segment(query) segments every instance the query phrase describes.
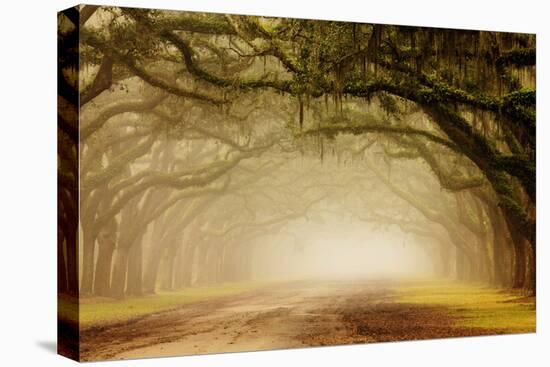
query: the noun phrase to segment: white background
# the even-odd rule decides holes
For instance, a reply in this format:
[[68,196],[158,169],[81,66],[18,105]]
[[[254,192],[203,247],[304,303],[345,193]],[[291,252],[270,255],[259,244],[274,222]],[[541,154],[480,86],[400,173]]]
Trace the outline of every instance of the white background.
[[[0,19],[0,87],[2,92],[0,112],[0,366],[67,366],[75,363],[55,354],[56,322],[56,105],[56,11],[76,4],[70,1],[37,1],[9,0],[2,3]],[[184,1],[120,1],[110,2],[93,1],[104,4],[311,18],[493,30],[537,33],[538,159],[538,331],[536,335],[485,337],[318,348],[310,349],[141,360],[121,362],[105,362],[105,366],[206,366],[214,364],[218,366],[331,366],[335,365],[408,366],[550,366],[549,286],[548,213],[548,175],[549,103],[549,20],[544,1],[464,0],[444,1],[396,0],[330,1],[266,0]]]

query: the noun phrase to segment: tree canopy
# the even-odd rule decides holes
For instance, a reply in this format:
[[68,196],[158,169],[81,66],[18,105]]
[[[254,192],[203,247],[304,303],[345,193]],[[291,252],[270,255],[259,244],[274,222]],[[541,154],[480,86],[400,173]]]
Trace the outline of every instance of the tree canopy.
[[[380,230],[391,228],[418,239],[433,257],[440,275],[487,282],[534,292],[536,245],[536,136],[535,35],[374,24],[86,6],[60,14],[58,122],[59,233],[61,292],[121,297],[205,282],[248,278],[259,272],[255,264],[273,256],[296,257],[307,243],[294,229],[305,222],[331,226],[331,217],[349,218]],[[285,250],[274,252],[268,244],[281,243]]]

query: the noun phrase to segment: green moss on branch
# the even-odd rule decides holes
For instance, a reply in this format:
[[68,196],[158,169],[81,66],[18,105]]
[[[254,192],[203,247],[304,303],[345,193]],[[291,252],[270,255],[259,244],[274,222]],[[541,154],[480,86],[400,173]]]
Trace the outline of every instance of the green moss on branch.
[[516,66],[532,66],[536,64],[536,48],[518,48],[503,53],[496,61],[497,66],[507,66],[511,65]]

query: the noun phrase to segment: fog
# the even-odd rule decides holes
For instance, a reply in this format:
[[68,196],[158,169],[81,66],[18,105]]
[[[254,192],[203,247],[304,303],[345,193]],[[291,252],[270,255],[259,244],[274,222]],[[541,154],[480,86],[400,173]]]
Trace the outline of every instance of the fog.
[[[386,278],[427,278],[436,276],[433,259],[430,258],[429,241],[423,241],[394,230],[380,232],[368,227],[362,222],[341,219],[334,216],[327,219],[323,225],[300,222],[287,229],[295,234],[295,238],[274,237],[266,239],[263,245],[271,249],[261,254],[257,262],[257,271],[273,278],[332,278],[371,278],[375,279]],[[282,256],[285,252],[289,254],[288,260],[273,261],[274,256]]]

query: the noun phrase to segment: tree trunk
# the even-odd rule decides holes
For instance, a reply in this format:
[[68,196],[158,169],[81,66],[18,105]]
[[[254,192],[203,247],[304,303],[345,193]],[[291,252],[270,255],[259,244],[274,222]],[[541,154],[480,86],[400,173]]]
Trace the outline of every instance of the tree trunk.
[[164,252],[164,248],[160,245],[156,248],[152,248],[149,254],[149,259],[147,263],[146,270],[143,283],[143,290],[145,294],[154,294],[156,290],[156,285],[158,273],[163,252]]
[[492,284],[494,277],[494,267],[492,259],[491,247],[488,240],[487,235],[483,235],[478,238],[478,245],[479,253],[476,272],[475,273],[475,280]]
[[526,269],[525,288],[530,295],[536,295],[536,254],[530,247],[526,249],[527,253],[526,260],[527,260]]
[[64,250],[65,238],[62,231],[58,230],[57,247],[57,290],[59,294],[63,294],[68,293],[67,270],[67,265],[65,259]]
[[228,281],[233,281],[236,279],[236,275],[237,271],[236,272],[237,265],[236,263],[237,259],[237,248],[238,246],[230,244],[226,244],[225,247],[224,268],[223,273],[223,278]]
[[224,250],[222,246],[219,245],[221,244],[216,244],[216,260],[214,274],[214,279],[215,283],[220,283],[223,281],[222,272],[223,266]]
[[161,284],[161,288],[168,291],[173,289],[174,270],[175,268],[176,252],[173,247],[168,249],[167,249],[165,258],[164,259],[164,263],[165,265],[163,269],[162,269],[164,273],[162,279]]
[[202,245],[197,248],[198,252],[198,256],[197,277],[197,285],[204,285],[208,280],[208,271],[206,261],[208,253],[208,244],[203,243]]
[[71,230],[68,234],[65,239],[66,260],[67,272],[67,293],[71,295],[78,295],[79,291],[79,285],[78,262],[78,243],[77,232]]
[[126,285],[128,263],[129,251],[129,246],[118,246],[116,250],[116,255],[114,264],[113,269],[113,274],[111,288],[111,295],[116,298],[124,298]]
[[115,242],[113,237],[98,239],[98,256],[95,269],[94,294],[101,296],[108,296],[111,294],[110,290],[111,276],[112,260],[115,247]]
[[221,255],[221,248],[218,243],[214,243],[209,246],[209,251],[207,257],[207,263],[208,273],[207,278],[209,283],[217,283],[221,280],[219,271]]
[[511,262],[509,251],[509,241],[506,234],[507,230],[506,225],[503,219],[499,214],[498,209],[489,206],[489,215],[493,231],[493,247],[492,245],[494,264],[495,268],[494,273],[494,284],[501,286],[511,286],[510,278],[507,270],[512,268],[506,265]]
[[466,261],[466,256],[458,249],[457,248],[456,255],[456,266],[457,280],[462,281],[466,281],[468,276],[467,274]]
[[513,265],[514,263],[513,274],[513,288],[520,289],[525,286],[526,262],[525,246],[523,245],[523,241],[518,241],[520,242],[514,244],[514,258]]
[[177,258],[176,263],[179,265],[175,267],[174,273],[174,283],[173,285],[175,290],[183,288],[184,274],[184,266],[186,247],[183,248],[180,248],[178,252],[177,253]]
[[182,282],[182,287],[187,287],[191,286],[192,282],[192,278],[193,272],[192,273],[194,263],[195,249],[196,246],[190,244],[185,247],[183,267],[182,274],[183,277]]
[[139,296],[143,294],[142,274],[143,262],[143,235],[141,235],[136,241],[132,247],[129,252],[128,270],[127,289],[126,294],[135,296]]
[[440,268],[439,272],[439,276],[442,278],[447,278],[450,276],[451,272],[451,267],[450,246],[446,243],[444,243],[439,245]]
[[94,233],[90,230],[84,230],[83,233],[83,256],[82,273],[81,294],[91,294],[93,287],[94,268],[95,246],[95,241],[96,237]]

